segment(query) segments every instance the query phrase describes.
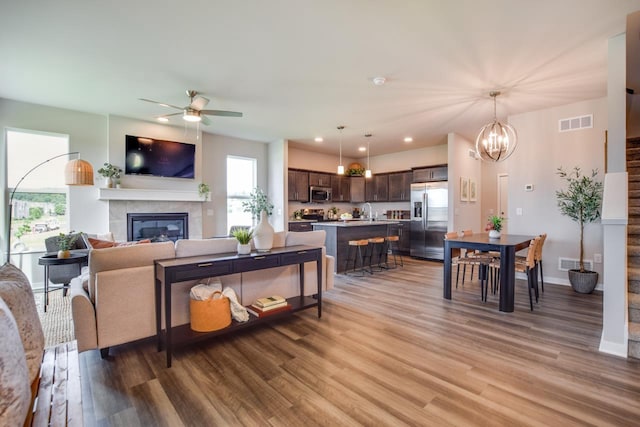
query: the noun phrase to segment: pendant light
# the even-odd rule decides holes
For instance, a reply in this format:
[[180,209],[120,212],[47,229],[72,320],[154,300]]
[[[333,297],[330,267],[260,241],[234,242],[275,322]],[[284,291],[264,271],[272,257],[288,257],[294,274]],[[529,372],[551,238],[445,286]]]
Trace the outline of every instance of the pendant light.
[[342,131],[344,128],[343,124],[337,127],[340,133],[339,146],[339,163],[337,171],[338,176],[339,175],[344,175],[345,171],[345,169],[342,163]]
[[372,173],[370,167],[370,143],[369,138],[373,135],[371,134],[364,134],[367,139],[367,167],[365,171],[365,178],[370,178],[372,177]]
[[494,104],[494,118],[492,122],[484,126],[480,131],[476,139],[476,154],[483,160],[497,162],[507,159],[515,150],[517,143],[517,135],[515,130],[511,125],[498,122],[496,112],[496,97],[501,93],[498,91],[492,91],[489,95],[493,98]]

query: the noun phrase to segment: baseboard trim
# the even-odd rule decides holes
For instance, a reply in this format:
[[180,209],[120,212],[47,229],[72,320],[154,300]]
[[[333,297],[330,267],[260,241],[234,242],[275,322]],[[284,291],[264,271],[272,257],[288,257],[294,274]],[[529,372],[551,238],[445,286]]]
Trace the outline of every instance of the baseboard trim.
[[625,358],[628,358],[628,327],[625,327],[624,338],[624,343],[617,343],[605,340],[603,335],[601,338],[600,346],[599,347],[599,351],[605,353]]
[[[546,274],[544,277],[545,283],[549,283],[559,285],[567,286],[571,286],[570,282],[569,282],[568,278],[548,277]],[[527,280],[527,276],[523,273],[516,273],[516,279]],[[603,291],[603,284],[599,282],[594,290]]]

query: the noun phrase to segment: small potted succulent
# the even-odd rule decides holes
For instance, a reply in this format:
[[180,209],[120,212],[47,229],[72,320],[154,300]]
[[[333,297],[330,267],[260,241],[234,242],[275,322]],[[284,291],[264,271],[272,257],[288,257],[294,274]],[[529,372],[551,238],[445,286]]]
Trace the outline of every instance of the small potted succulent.
[[247,228],[238,228],[232,232],[233,237],[235,237],[238,242],[237,249],[238,254],[245,255],[251,253],[251,247],[250,242],[253,236],[253,232]]
[[493,239],[497,239],[501,237],[501,231],[503,224],[503,218],[499,216],[493,215],[489,217],[488,222],[484,230],[489,232],[489,238]]

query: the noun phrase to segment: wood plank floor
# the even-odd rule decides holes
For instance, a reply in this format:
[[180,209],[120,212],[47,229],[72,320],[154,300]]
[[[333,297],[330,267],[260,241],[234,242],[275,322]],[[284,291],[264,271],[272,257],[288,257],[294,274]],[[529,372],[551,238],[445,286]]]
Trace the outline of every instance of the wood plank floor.
[[85,422],[88,426],[203,426],[252,425],[291,426],[505,425],[574,426],[591,425],[640,426],[640,363],[597,352],[601,330],[602,294],[578,295],[568,287],[547,284],[539,302],[530,313],[525,281],[517,282],[515,313],[499,313],[497,296],[489,295],[488,302],[482,304],[477,280],[453,290],[453,301],[442,299],[442,264],[406,259],[404,267],[362,278],[337,275],[335,288],[325,294],[322,320],[317,319],[315,309],[299,313],[290,318],[230,336],[183,348],[175,353],[172,369],[165,368],[165,352],[157,353],[152,339],[113,348],[109,360],[102,360],[96,350],[80,354]]

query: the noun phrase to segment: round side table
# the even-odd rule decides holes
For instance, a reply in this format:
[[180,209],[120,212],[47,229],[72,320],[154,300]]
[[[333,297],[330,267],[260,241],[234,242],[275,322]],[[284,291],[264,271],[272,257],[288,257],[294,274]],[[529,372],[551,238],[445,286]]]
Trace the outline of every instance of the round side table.
[[40,257],[38,263],[40,265],[44,265],[44,310],[46,313],[48,302],[48,293],[55,290],[62,289],[68,289],[68,285],[49,287],[49,267],[59,265],[68,265],[77,264],[78,268],[78,276],[81,272],[82,265],[88,261],[88,253],[76,253],[72,252],[69,258],[58,258],[56,254],[48,254]]

